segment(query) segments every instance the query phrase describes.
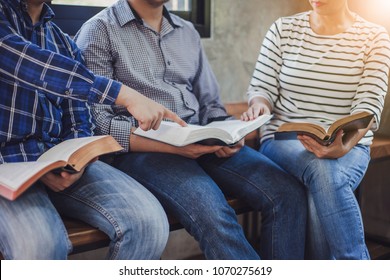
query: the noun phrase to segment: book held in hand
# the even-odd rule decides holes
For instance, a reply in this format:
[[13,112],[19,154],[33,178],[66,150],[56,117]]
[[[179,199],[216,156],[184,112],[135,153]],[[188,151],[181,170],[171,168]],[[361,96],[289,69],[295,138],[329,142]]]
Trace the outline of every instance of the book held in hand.
[[104,135],[106,136],[95,136],[71,139],[65,141],[53,147],[40,156],[36,162],[21,162],[0,164],[0,195],[10,200],[14,200],[41,177],[49,171],[63,170],[72,173],[78,172],[90,162],[97,157],[106,154],[121,151],[123,149],[112,136]]
[[262,115],[255,119],[250,121],[233,120],[215,121],[204,126],[188,124],[188,126],[184,127],[172,122],[163,121],[158,130],[151,130],[145,131],[138,127],[133,133],[137,135],[166,143],[178,147],[196,143],[207,145],[234,145],[251,132],[257,129],[271,119],[272,115]]
[[344,117],[337,120],[328,127],[327,128],[317,124],[309,123],[285,123],[280,126],[278,130],[275,134],[275,140],[281,140],[296,139],[297,135],[307,135],[315,139],[316,141],[325,146],[332,144],[336,137],[338,131],[342,130],[345,133],[356,130],[361,129],[367,128],[374,116],[372,113],[366,112],[360,112],[355,114]]

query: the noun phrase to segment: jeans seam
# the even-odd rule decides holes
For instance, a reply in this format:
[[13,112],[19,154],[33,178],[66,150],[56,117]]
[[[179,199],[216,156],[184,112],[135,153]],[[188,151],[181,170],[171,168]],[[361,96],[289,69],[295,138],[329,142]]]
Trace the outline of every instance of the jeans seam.
[[[356,199],[353,199],[355,216],[356,216],[357,220],[360,221],[359,224],[359,232],[360,232],[359,236],[362,237],[363,237],[362,241],[361,239],[363,245],[366,246],[365,244],[366,244],[364,239],[365,232],[364,231],[364,226],[360,210],[360,207]],[[366,258],[370,259],[369,258],[371,257],[367,254],[367,248],[365,248],[362,254],[364,254]],[[354,191],[352,187],[352,185],[356,185],[350,180],[353,178],[349,177],[350,179],[348,182],[350,188]],[[363,173],[363,176],[360,178],[362,179],[364,175]],[[357,188],[356,186],[355,190]],[[363,257],[362,259],[364,259]]]
[[69,254],[73,249],[73,245],[70,240],[69,237],[68,233],[60,215],[56,210],[54,214],[55,215],[56,215],[58,219],[59,222],[63,224],[61,224],[62,231],[66,239],[67,245],[67,253]]
[[[187,210],[183,206],[178,203],[173,199],[171,197],[169,194],[169,193],[162,189],[160,189],[164,194],[165,196],[170,198],[170,200],[182,209],[184,213],[186,213],[191,220],[193,224],[195,224],[200,231],[200,232],[203,236],[204,232],[202,228],[199,224]],[[154,187],[154,188],[158,188],[154,184],[146,182],[137,176],[135,175],[130,175],[140,183],[145,186],[150,185]],[[214,257],[217,255],[211,245],[210,247],[210,242],[207,240],[206,240],[209,245],[211,252],[213,253]],[[156,198],[158,198],[157,195]],[[197,240],[198,242],[200,241],[198,240]]]
[[115,259],[118,253],[121,242],[123,235],[123,234],[119,226],[115,220],[104,208],[97,204],[87,199],[83,196],[72,193],[68,193],[64,192],[61,194],[64,195],[76,200],[84,204],[97,211],[101,214],[108,220],[115,230],[115,232],[118,238],[118,242],[115,242],[115,246],[113,251],[111,255],[111,259]]
[[5,260],[9,259],[8,258],[8,257],[5,251],[5,247],[4,244],[0,238],[0,251],[2,254]]
[[[257,185],[253,183],[245,177],[238,173],[232,171],[232,170],[224,168],[223,166],[220,166],[220,169],[224,171],[240,178],[246,182],[254,188],[259,191],[266,197],[267,197],[272,204],[272,213],[273,217],[272,221],[272,232],[271,251],[272,259],[276,258],[275,257],[276,251],[275,253],[274,243],[278,242],[277,241],[277,239],[275,235],[275,220],[276,215],[275,210],[275,204],[272,198],[267,195],[262,189],[257,187]],[[256,210],[259,212],[262,212],[258,210]]]

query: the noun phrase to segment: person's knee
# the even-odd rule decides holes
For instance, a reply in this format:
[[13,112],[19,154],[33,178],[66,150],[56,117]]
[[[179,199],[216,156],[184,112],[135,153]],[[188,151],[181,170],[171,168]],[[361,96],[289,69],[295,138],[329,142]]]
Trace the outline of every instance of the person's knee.
[[14,242],[10,242],[7,252],[3,252],[4,257],[8,259],[12,259],[37,260],[53,260],[66,259],[69,251],[70,246],[66,234],[61,230],[43,230],[42,229],[34,232],[36,233],[33,236],[26,234]]
[[169,233],[169,225],[167,217],[164,210],[159,204],[155,204],[154,207],[151,207],[144,209],[143,213],[136,218],[136,227],[138,230],[138,234],[143,236],[140,238],[144,238],[146,243],[147,242],[152,239],[156,246],[160,247],[165,245],[167,241]]
[[120,247],[117,253],[113,258],[124,259],[158,259],[161,255],[167,243],[169,232],[169,227],[166,215],[165,214],[161,207],[150,207],[138,212],[131,211],[132,213],[124,214],[129,218],[118,221],[117,236],[116,244]]
[[[117,244],[121,246],[121,252],[118,256],[119,258],[142,259],[154,259],[159,258],[167,243],[169,232],[169,226],[167,217],[163,208],[159,202],[148,190],[137,184],[133,183],[131,188],[128,193],[124,194],[123,204],[116,207],[117,210],[113,213],[115,221],[115,229],[118,240]],[[127,255],[126,251],[132,251],[131,255]]]
[[318,159],[312,161],[307,167],[303,175],[304,184],[307,189],[310,193],[314,193],[323,192],[330,193],[345,185],[345,174],[342,173],[342,169],[337,167],[338,163],[334,160],[322,159]]

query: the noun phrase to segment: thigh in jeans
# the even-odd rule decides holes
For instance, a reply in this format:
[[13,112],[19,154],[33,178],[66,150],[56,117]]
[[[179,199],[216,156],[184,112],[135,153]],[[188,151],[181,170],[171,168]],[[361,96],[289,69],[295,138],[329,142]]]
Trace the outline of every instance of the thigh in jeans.
[[99,228],[109,236],[111,240],[108,258],[117,259],[155,259],[159,258],[166,244],[169,232],[168,222],[164,211],[157,199],[143,186],[132,178],[120,171],[102,162],[98,161],[88,166],[81,179],[68,189],[59,193],[50,193],[51,198],[60,212],[68,216],[79,219]]
[[66,230],[59,215],[49,199],[43,186],[36,184],[14,201],[9,201],[1,197],[0,198],[0,249],[5,259],[66,259],[68,253],[71,249],[71,245],[68,239]]

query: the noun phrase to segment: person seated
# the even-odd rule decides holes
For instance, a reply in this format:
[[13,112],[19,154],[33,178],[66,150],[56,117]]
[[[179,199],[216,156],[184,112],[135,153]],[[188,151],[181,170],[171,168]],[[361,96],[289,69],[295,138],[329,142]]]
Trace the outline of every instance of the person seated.
[[[127,151],[108,160],[114,166],[139,181],[157,197],[165,209],[174,215],[191,235],[198,241],[206,259],[265,259],[303,259],[304,253],[306,218],[306,200],[303,186],[274,163],[256,151],[244,145],[244,139],[233,147],[193,144],[182,147],[176,147],[141,137],[131,133],[140,123],[122,107],[96,104],[92,109],[96,124],[96,134],[111,134]],[[192,24],[168,12],[162,0],[119,0],[86,22],[75,37],[76,42],[83,52],[87,66],[96,73],[122,82],[171,110],[188,123],[204,125],[210,122],[229,118],[219,96],[219,87],[202,47],[199,35]],[[261,211],[262,218],[260,256],[246,239],[235,212],[227,203],[225,195],[237,197],[245,201],[256,211]]]
[[[52,21],[54,14],[44,0],[0,0],[0,55],[1,59],[0,74],[0,163],[34,161],[45,151],[64,140],[92,135],[94,126],[91,120],[90,104],[94,102],[105,104],[120,104],[128,109],[144,129],[158,128],[162,118],[170,118],[183,125],[186,125],[179,117],[161,105],[145,97],[134,90],[120,83],[92,73],[84,65],[80,51],[72,40],[59,29]],[[57,174],[49,172],[13,202],[0,196],[0,251],[5,259],[66,259],[72,248],[64,225],[59,214],[78,219],[98,228],[111,238],[107,259],[159,259],[168,239],[169,228],[165,212],[156,198],[139,183],[127,175],[100,161],[95,161],[76,174],[64,172]]]

